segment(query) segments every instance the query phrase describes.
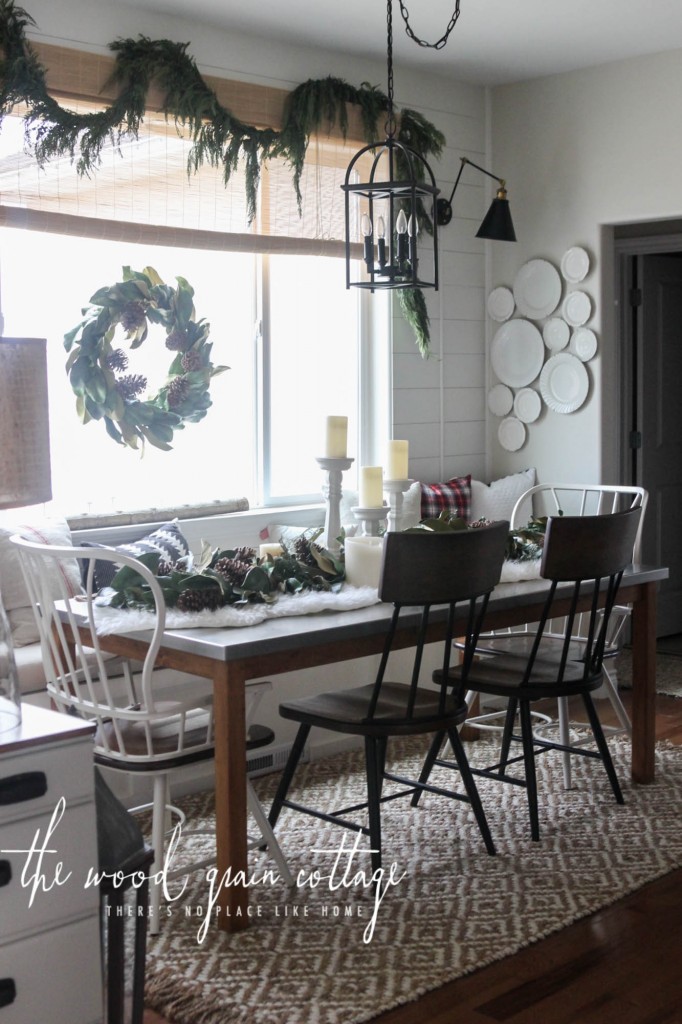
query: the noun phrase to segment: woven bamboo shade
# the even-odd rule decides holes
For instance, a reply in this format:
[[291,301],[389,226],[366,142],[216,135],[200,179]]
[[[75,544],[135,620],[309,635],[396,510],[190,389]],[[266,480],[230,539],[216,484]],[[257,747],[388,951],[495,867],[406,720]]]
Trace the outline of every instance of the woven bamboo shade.
[[[163,97],[151,95],[139,138],[129,137],[104,149],[100,166],[88,177],[79,176],[69,157],[53,158],[41,169],[23,143],[23,109],[18,107],[4,119],[0,139],[0,225],[130,241],[240,251],[342,256],[344,235],[342,183],[346,167],[361,138],[359,123],[351,114],[349,138],[344,140],[335,128],[327,136],[311,140],[301,185],[303,199],[300,214],[290,167],[283,161],[272,161],[263,168],[257,220],[248,224],[244,172],[239,166],[226,185],[221,168],[205,166],[189,175],[187,169],[192,140],[157,111]],[[108,98],[103,88],[112,66],[111,58],[41,44],[37,51],[47,67],[50,88],[64,106],[82,113],[104,108]],[[285,91],[212,77],[208,80],[225,106],[248,123],[280,128]]]
[[51,485],[46,357],[46,343],[45,339],[9,338],[2,337],[0,341],[0,476],[0,508],[4,510],[51,500]]

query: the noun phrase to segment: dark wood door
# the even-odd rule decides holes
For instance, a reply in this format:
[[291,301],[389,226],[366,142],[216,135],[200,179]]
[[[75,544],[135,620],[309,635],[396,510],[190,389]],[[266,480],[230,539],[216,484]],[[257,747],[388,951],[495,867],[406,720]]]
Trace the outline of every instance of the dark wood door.
[[670,578],[660,586],[657,635],[664,636],[682,632],[682,257],[671,254],[637,256],[637,278],[641,292],[636,343],[638,430],[641,436],[641,447],[636,451],[637,483],[649,491],[649,503],[643,535],[643,561],[669,567]]

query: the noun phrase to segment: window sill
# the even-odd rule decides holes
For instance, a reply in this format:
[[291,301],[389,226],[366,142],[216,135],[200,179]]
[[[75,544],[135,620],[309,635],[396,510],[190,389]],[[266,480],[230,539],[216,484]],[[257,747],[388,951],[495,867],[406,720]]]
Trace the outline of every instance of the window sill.
[[[216,508],[229,503],[220,502],[204,505],[116,514],[101,517],[93,516],[74,517],[68,520],[75,545],[96,538],[97,542],[115,545],[137,539],[161,523],[177,518],[182,520],[182,530],[195,553],[199,551],[202,541],[227,547],[234,545],[257,545],[262,531],[271,523],[307,526],[324,525],[325,507],[323,503],[289,506],[248,508],[247,501],[247,509],[225,512]],[[164,512],[159,518],[150,518],[155,512]]]

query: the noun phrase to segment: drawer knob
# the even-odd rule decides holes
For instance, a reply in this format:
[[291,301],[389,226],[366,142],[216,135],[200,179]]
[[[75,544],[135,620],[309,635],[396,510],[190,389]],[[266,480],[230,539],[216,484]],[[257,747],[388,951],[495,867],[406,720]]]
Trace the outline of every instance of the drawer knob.
[[12,874],[11,863],[7,860],[0,860],[0,887],[6,886],[11,882]]
[[32,772],[20,773],[0,779],[0,805],[7,805],[39,798],[47,792],[47,779],[44,772],[34,771]]
[[0,1008],[10,1005],[16,1000],[16,985],[13,978],[0,978]]

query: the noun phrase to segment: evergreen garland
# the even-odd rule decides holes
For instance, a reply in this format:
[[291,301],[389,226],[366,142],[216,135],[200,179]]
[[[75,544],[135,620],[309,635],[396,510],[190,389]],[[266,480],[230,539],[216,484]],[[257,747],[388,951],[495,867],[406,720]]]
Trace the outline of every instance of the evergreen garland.
[[[254,219],[261,165],[268,158],[282,157],[292,166],[294,187],[301,207],[300,179],[311,134],[337,122],[345,138],[348,124],[347,103],[359,106],[367,143],[376,138],[378,120],[388,110],[388,98],[376,87],[363,83],[358,89],[334,76],[302,83],[287,98],[282,131],[246,125],[221,105],[214,91],[204,81],[193,58],[187,53],[188,45],[143,37],[117,40],[109,46],[116,56],[113,72],[105,87],[115,84],[119,94],[106,110],[81,115],[64,108],[47,93],[46,72],[26,36],[26,29],[35,26],[35,20],[12,0],[0,0],[0,120],[21,102],[29,107],[25,118],[27,139],[40,166],[54,157],[69,155],[80,175],[88,175],[97,169],[105,143],[117,145],[126,134],[137,138],[144,115],[147,93],[154,82],[164,93],[163,115],[188,129],[193,140],[188,160],[188,173],[194,173],[204,164],[221,167],[226,185],[240,158],[244,158],[248,219]],[[425,157],[441,155],[446,139],[426,118],[407,108],[401,112],[398,138]],[[423,295],[412,289],[400,290],[401,306],[414,330],[421,354],[429,352],[429,322]],[[432,232],[431,220],[423,207],[420,211],[420,228]]]

